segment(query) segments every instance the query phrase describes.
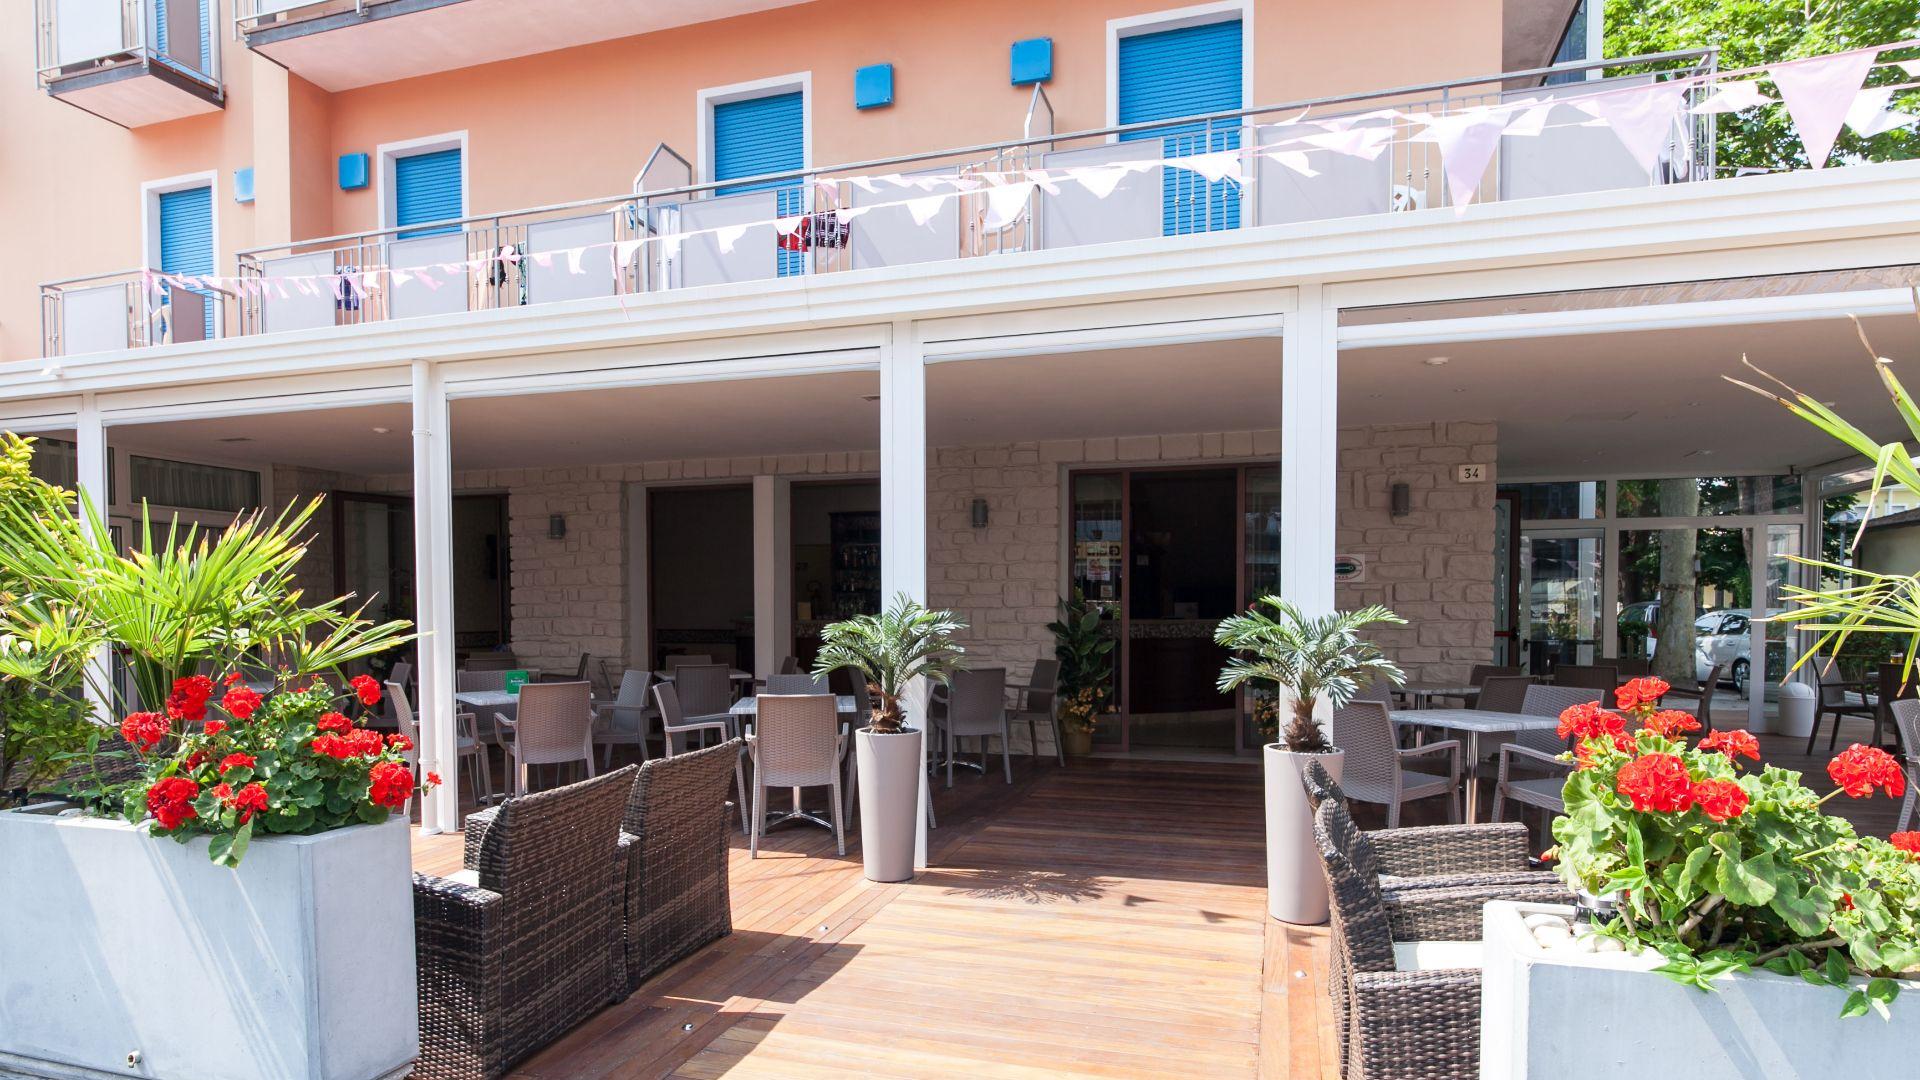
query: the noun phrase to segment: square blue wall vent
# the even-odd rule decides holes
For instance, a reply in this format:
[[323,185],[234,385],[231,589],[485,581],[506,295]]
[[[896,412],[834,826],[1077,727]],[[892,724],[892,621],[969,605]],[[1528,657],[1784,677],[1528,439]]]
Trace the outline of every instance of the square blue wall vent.
[[354,153],[340,156],[338,160],[338,183],[341,190],[353,190],[366,187],[369,182],[369,155],[365,153]]
[[235,169],[233,179],[234,199],[236,203],[251,203],[255,200],[254,179],[254,169],[250,167]]
[[858,68],[855,73],[854,84],[856,109],[865,109],[889,106],[894,101],[893,80],[893,66],[889,64],[878,64]]
[[1034,38],[1013,43],[1010,52],[1010,82],[1015,86],[1046,82],[1051,79],[1052,43],[1050,38]]

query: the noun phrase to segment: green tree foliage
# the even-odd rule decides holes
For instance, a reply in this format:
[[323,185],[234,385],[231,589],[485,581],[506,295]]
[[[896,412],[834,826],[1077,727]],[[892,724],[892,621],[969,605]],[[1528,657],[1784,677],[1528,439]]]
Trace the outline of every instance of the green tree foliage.
[[[1745,68],[1920,37],[1920,7],[1911,0],[1605,0],[1604,52],[1614,58],[1717,45],[1721,70]],[[1741,169],[1806,168],[1805,152],[1783,105],[1775,104],[1717,118],[1717,166],[1722,177]],[[1920,157],[1920,134],[1908,127],[1865,139],[1850,130],[1843,131],[1835,150],[1836,160],[1877,161]],[[1874,70],[1867,80],[1869,85],[1890,85],[1908,81],[1902,71],[1892,68]],[[1920,105],[1920,94],[1905,90],[1894,97],[1894,106],[1908,112]],[[1775,98],[1778,91],[1768,83],[1763,87]],[[1897,58],[1920,55],[1908,49]]]

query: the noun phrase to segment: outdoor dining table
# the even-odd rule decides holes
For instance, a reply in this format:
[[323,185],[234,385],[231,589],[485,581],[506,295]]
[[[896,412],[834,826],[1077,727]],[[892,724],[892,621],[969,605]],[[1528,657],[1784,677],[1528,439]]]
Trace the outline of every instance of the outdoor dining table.
[[1443,697],[1477,698],[1480,688],[1469,684],[1438,682],[1409,682],[1395,688],[1396,692],[1406,695],[1415,709],[1430,709],[1434,698]]
[[1465,822],[1470,824],[1476,821],[1478,809],[1480,738],[1483,734],[1502,735],[1535,730],[1556,730],[1559,722],[1557,717],[1466,709],[1425,709],[1421,710],[1391,710],[1390,715],[1395,724],[1406,724],[1457,732],[1465,735],[1466,789]]
[[[769,827],[796,819],[802,819],[827,828],[833,828],[831,821],[803,808],[801,788],[792,788],[792,811],[769,811],[765,827]],[[740,724],[743,730],[757,718],[757,696],[741,698],[732,705],[729,712]],[[836,712],[842,716],[854,715],[857,709],[857,704],[851,695],[835,695]]]

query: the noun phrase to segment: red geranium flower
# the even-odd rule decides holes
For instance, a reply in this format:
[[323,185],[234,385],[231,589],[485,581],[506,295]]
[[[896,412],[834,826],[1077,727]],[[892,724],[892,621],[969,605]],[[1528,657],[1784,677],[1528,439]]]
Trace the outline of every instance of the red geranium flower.
[[1702,750],[1715,750],[1724,753],[1731,761],[1742,755],[1757,761],[1761,759],[1760,747],[1756,737],[1746,730],[1716,730],[1700,741],[1698,748]]
[[228,674],[221,679],[221,685],[231,687],[240,681],[243,675],[240,672],[236,671]]
[[206,707],[214,692],[213,680],[203,675],[195,675],[176,679],[166,705],[167,714],[175,719],[196,722],[205,719]]
[[249,719],[262,704],[262,696],[251,688],[243,686],[236,686],[226,692],[221,701],[222,708],[237,719],[244,721]]
[[382,695],[379,683],[373,677],[363,674],[350,679],[350,684],[364,707],[371,708],[379,704]]
[[1736,781],[1723,779],[1708,779],[1694,783],[1691,793],[1694,802],[1708,817],[1717,822],[1722,822],[1741,815],[1749,804],[1748,796]]
[[223,759],[220,764],[219,771],[223,773],[235,768],[253,768],[256,764],[255,756],[244,753],[234,753]]
[[1696,717],[1684,711],[1678,710],[1660,710],[1648,717],[1644,723],[1645,730],[1661,736],[1670,737],[1682,733],[1700,730],[1701,725]]
[[1672,688],[1666,681],[1657,677],[1648,676],[1634,679],[1621,686],[1615,691],[1616,703],[1621,709],[1633,709],[1643,705],[1655,705]]
[[1842,892],[1840,898],[1840,907],[1844,910],[1854,910],[1856,906],[1849,892]]
[[353,756],[353,752],[339,736],[332,734],[321,734],[313,739],[310,745],[311,750],[318,755],[344,760]]
[[135,712],[125,717],[120,728],[122,736],[141,753],[149,753],[171,730],[171,724],[166,717],[154,712]]
[[222,782],[210,789],[210,792],[223,803],[230,803],[233,797],[233,791],[231,787],[228,783]]
[[425,785],[430,788],[439,786],[443,781],[437,772],[430,771],[427,773]]
[[268,804],[268,794],[262,783],[254,782],[243,787],[234,797],[233,804],[239,811],[238,822],[245,824],[255,812],[267,810]]
[[1870,795],[1874,786],[1881,786],[1890,797],[1900,797],[1905,792],[1905,778],[1897,760],[1885,751],[1855,743],[1834,757],[1827,766],[1828,774],[1835,784],[1851,797],[1858,798]]
[[324,732],[328,731],[345,734],[352,730],[352,723],[346,716],[337,712],[328,712],[321,715],[317,720],[315,725],[317,730]]
[[387,737],[387,743],[390,748],[404,752],[414,750],[414,744],[412,740],[402,733],[395,733]]
[[411,769],[402,763],[388,761],[376,764],[371,771],[368,798],[376,805],[397,808],[403,807],[413,791],[414,781]]
[[225,730],[227,726],[225,722],[215,719],[210,719],[205,722],[203,730],[208,737],[216,736]]
[[1920,832],[1910,831],[1892,833],[1889,837],[1889,843],[1895,848],[1913,856],[1920,857]]
[[1560,714],[1557,732],[1561,739],[1571,738],[1585,739],[1606,736],[1624,732],[1624,718],[1607,710],[1597,702],[1583,702],[1570,707]]
[[185,758],[182,766],[189,771],[198,769],[208,758],[208,753],[204,749],[196,750]]
[[1630,799],[1634,811],[1685,812],[1693,802],[1693,787],[1684,762],[1678,756],[1655,753],[1642,756],[1621,767],[1616,780],[1616,791]]
[[199,793],[199,785],[188,779],[176,776],[162,779],[151,786],[147,794],[147,808],[163,829],[171,830],[198,816],[192,804]]

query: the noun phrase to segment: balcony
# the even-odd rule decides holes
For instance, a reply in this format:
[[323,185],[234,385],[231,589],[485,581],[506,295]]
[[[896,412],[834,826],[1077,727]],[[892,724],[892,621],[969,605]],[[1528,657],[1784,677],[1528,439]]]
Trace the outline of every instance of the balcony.
[[326,90],[333,92],[652,32],[684,24],[718,19],[794,4],[803,0],[711,0],[695,6],[656,0],[362,0],[235,0],[235,19],[240,38],[249,47]]
[[230,296],[219,289],[191,288],[169,282],[158,270],[134,269],[42,285],[43,351],[48,358],[205,340],[224,333]]
[[[182,318],[161,319],[152,308],[213,298],[226,335],[257,335],[892,268],[1271,226],[1415,212],[1449,205],[1441,155],[1403,114],[1447,115],[1488,105],[1530,100],[1546,106],[1539,133],[1501,136],[1475,199],[1486,202],[1696,183],[1712,178],[1712,114],[1679,113],[1649,174],[1608,130],[1555,99],[1677,75],[1701,77],[1685,91],[1694,102],[1714,93],[1713,53],[1696,51],[1607,62],[1659,72],[1544,84],[1546,76],[1588,73],[1579,63],[1454,83],[1058,135],[1044,91],[1036,87],[1019,137],[997,144],[716,184],[695,184],[686,157],[661,144],[625,194],[435,223],[316,239],[238,252],[238,277],[173,285],[142,303],[74,296],[102,282],[45,286],[49,350],[122,348],[119,325],[131,326],[123,347],[163,343],[148,332],[164,322],[180,342]],[[1359,132],[1381,148],[1375,157],[1317,153],[1309,170],[1294,168],[1273,150],[1284,133],[1298,134],[1302,112],[1332,131]],[[1207,180],[1174,161],[1199,154],[1236,163],[1239,180]],[[82,335],[72,313],[75,303],[134,313],[102,321]],[[1106,176],[1105,186],[1062,181],[1083,168]],[[1001,181],[1025,178],[1012,198]]]
[[120,125],[133,128],[218,110],[224,106],[218,28],[221,24],[219,0],[36,0],[38,82],[50,95]]

